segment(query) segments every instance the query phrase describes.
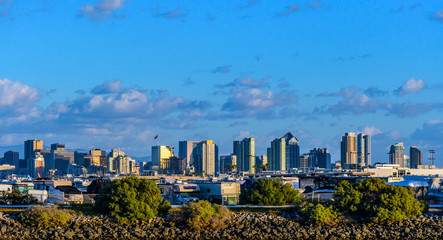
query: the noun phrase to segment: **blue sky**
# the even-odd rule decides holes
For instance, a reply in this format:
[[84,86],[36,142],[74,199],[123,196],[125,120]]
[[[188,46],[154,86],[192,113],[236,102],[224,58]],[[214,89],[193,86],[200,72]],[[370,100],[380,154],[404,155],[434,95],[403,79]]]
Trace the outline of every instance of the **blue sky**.
[[219,145],[221,154],[231,153],[233,140],[251,136],[256,138],[256,152],[263,155],[272,139],[290,131],[299,138],[302,153],[314,147],[328,147],[335,161],[339,159],[339,140],[344,131],[365,132],[373,135],[373,162],[386,162],[388,146],[397,142],[405,142],[406,147],[415,145],[425,152],[436,149],[437,165],[443,166],[443,43],[443,1],[172,1],[106,0],[59,1],[51,0],[0,0],[0,146],[22,144],[25,139],[42,138],[46,144],[61,142],[73,149],[93,146],[108,150],[119,147],[133,156],[149,156],[154,136],[159,134],[159,143],[176,146],[180,140],[195,140],[212,139]]

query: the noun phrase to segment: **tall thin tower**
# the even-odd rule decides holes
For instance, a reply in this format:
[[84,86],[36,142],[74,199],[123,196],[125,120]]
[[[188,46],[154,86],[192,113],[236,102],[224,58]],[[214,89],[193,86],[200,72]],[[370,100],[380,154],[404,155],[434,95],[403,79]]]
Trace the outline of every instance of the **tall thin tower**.
[[433,150],[429,150],[430,156],[429,160],[431,161],[431,165],[435,165],[433,163],[435,159],[434,156],[435,151]]

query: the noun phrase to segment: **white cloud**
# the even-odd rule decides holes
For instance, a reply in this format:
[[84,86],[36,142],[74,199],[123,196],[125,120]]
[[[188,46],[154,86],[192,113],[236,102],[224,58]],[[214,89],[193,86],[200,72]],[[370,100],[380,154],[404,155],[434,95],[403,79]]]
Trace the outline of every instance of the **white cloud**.
[[374,126],[366,126],[364,127],[362,132],[369,135],[373,136],[379,134],[383,133],[382,132],[382,131]]
[[418,93],[426,87],[424,80],[420,79],[417,80],[413,78],[411,78],[402,84],[402,86],[396,90],[395,89],[395,93],[399,96],[403,96],[407,94],[413,94]]
[[104,20],[109,16],[116,10],[122,8],[123,8],[123,3],[128,0],[98,0],[98,2],[94,4],[90,5],[83,6],[79,14],[80,17],[86,15],[88,16],[89,20],[95,21],[99,22]]
[[33,105],[35,102],[39,101],[41,96],[39,91],[37,88],[28,86],[30,85],[23,84],[19,82],[14,82],[10,80],[5,78],[6,79],[0,79],[0,108],[14,108]]

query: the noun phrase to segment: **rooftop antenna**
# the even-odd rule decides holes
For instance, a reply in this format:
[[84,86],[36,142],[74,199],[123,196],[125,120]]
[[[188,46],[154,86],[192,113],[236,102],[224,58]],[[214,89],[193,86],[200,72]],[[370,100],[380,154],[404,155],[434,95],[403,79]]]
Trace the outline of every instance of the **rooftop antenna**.
[[429,150],[430,156],[429,160],[431,161],[431,164],[432,166],[435,159],[434,156],[435,151],[433,150]]

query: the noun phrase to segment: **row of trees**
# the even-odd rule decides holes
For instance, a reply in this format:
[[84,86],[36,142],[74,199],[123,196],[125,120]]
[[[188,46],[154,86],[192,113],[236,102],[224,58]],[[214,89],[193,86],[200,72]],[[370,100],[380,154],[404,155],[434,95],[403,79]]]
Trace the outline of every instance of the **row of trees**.
[[297,210],[309,220],[318,223],[329,223],[337,221],[342,217],[358,218],[359,220],[382,221],[390,221],[399,220],[416,217],[421,215],[425,208],[424,203],[415,199],[413,191],[405,187],[389,185],[383,179],[373,178],[368,178],[356,183],[352,183],[348,181],[341,181],[336,188],[334,195],[334,201],[327,201],[313,202],[309,200],[302,199],[296,190],[288,184],[283,184],[280,179],[261,179],[254,181],[254,183],[243,190],[240,196],[241,204],[268,205],[291,205],[298,204]]
[[[255,181],[243,190],[240,196],[240,203],[267,206],[296,205],[295,210],[308,221],[321,224],[333,223],[345,218],[356,218],[360,220],[381,221],[389,221],[415,217],[421,215],[425,208],[423,203],[415,199],[412,191],[404,187],[388,185],[384,180],[376,178],[365,179],[357,183],[351,183],[347,181],[340,182],[336,188],[333,201],[326,201],[314,202],[304,199],[299,195],[298,191],[288,184],[282,183],[281,179],[266,179],[262,178]],[[167,212],[171,204],[160,197],[160,192],[154,181],[132,177],[113,181],[111,185],[104,188],[96,197],[95,211],[105,214],[109,214],[121,222],[150,219],[161,212]],[[189,216],[193,216],[194,221],[203,226],[210,215],[213,223],[227,218],[226,209],[219,206],[203,202],[191,207],[196,213],[189,212],[189,206],[184,210]]]

